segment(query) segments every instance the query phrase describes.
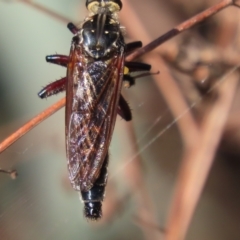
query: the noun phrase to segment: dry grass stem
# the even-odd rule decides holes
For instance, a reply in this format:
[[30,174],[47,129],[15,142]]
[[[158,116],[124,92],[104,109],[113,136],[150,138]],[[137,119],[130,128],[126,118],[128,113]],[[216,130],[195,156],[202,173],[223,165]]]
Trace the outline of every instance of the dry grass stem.
[[[219,3],[211,7],[200,13],[180,24],[166,33],[162,35],[142,48],[135,51],[130,55],[127,59],[131,60],[139,57],[145,54],[146,53],[151,51],[159,46],[163,43],[177,35],[182,32],[189,29],[199,23],[210,17],[229,6],[233,5],[233,1],[231,0],[224,0]],[[127,2],[124,4],[127,5]]]
[[63,98],[56,103],[51,106],[33,118],[24,125],[21,127],[11,135],[6,138],[5,140],[0,143],[0,153],[7,149],[10,146],[20,138],[26,134],[28,132],[35,127],[40,123],[49,117],[64,106],[66,101],[65,98]]
[[[181,133],[183,140],[186,145],[192,144],[192,141],[197,133],[197,128],[196,123],[190,111],[188,111],[189,107],[183,95],[175,81],[171,75],[169,70],[163,60],[157,55],[151,54],[150,56],[146,56],[145,61],[154,66],[156,66],[161,70],[161,74],[153,76],[156,85],[159,90],[162,94],[175,119],[178,119],[177,124]],[[127,10],[122,13],[123,21],[122,21],[129,31],[136,39],[138,35],[141,35],[142,40],[146,42],[150,42],[150,38],[148,34],[144,28],[142,23],[139,20],[131,5],[127,2],[125,2],[126,8]],[[131,24],[127,20],[127,16],[131,16]],[[132,54],[126,60],[132,60]],[[191,126],[192,131],[185,131]],[[184,113],[184,118],[179,117]]]

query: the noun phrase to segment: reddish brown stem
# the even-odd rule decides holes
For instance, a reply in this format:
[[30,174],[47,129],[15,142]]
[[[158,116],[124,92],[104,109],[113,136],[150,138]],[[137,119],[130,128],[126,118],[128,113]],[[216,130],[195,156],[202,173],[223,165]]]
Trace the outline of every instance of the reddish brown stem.
[[4,151],[6,149],[16,141],[40,123],[57,111],[64,106],[65,106],[66,99],[64,98],[59,101],[42,112],[28,122],[16,131],[11,135],[4,140],[4,141],[0,143],[0,153]]
[[128,56],[127,60],[129,61],[133,59],[137,58],[145,54],[146,53],[151,51],[159,46],[163,43],[177,35],[182,32],[192,27],[208,18],[213,15],[229,6],[234,4],[234,0],[224,0],[219,3],[211,7],[200,13],[180,24],[153,41],[148,44],[142,48],[139,49],[135,51],[130,55]]

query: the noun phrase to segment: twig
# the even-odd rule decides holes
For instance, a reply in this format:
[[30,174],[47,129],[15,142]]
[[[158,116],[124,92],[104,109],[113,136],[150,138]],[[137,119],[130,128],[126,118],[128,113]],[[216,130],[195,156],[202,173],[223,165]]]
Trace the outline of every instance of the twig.
[[[150,64],[157,66],[161,70],[161,74],[153,76],[156,86],[163,96],[175,119],[178,119],[177,123],[183,139],[184,145],[189,145],[193,144],[194,140],[198,134],[198,127],[190,111],[186,111],[189,107],[183,95],[175,81],[171,75],[166,65],[162,59],[158,56],[151,54],[151,56],[146,56],[144,60]],[[150,38],[139,19],[128,1],[125,1],[126,10],[122,13],[122,21],[132,35],[137,36],[141,35],[141,39],[146,42],[150,42]],[[131,24],[127,20],[127,16],[131,16]],[[127,60],[133,60],[131,58],[130,54]],[[179,118],[184,114],[184,118]],[[189,128],[192,131],[188,131]]]
[[139,57],[151,51],[159,46],[163,43],[177,35],[182,32],[189,29],[199,23],[203,21],[213,15],[229,6],[234,4],[233,2],[235,1],[231,0],[224,0],[219,3],[211,7],[200,13],[180,24],[176,27],[172,29],[158,38],[148,44],[142,48],[135,51],[130,55],[128,56],[127,60],[131,60]]
[[[202,130],[206,133],[210,131],[211,127],[214,131],[210,132],[210,136],[215,134],[216,127],[219,129],[224,126],[219,126],[219,124],[224,123],[224,119],[216,126],[216,122],[219,117],[219,108],[221,108],[221,104],[219,100],[217,104],[214,107],[214,112],[209,115],[208,121],[204,122],[203,127],[199,128],[196,124],[190,113],[185,115],[188,117],[184,121],[178,121],[179,127],[185,143],[186,156],[188,156],[186,161],[191,163],[194,160],[189,156],[196,156],[192,153],[199,151],[199,159],[201,164],[197,166],[196,172],[201,166],[202,170],[202,176],[200,173],[193,183],[192,178],[184,181],[181,186],[181,192],[179,189],[179,196],[185,187],[187,190],[188,196],[181,201],[179,199],[177,193],[175,196],[174,201],[180,201],[181,206],[178,204],[172,213],[170,218],[173,222],[169,222],[168,226],[167,224],[168,238],[172,232],[176,234],[170,239],[184,239],[178,237],[185,234],[200,195],[202,189],[206,180],[208,171],[210,167],[220,136],[222,132],[220,130],[213,140],[213,137],[209,142],[208,147],[204,146],[203,142],[206,138],[206,136],[202,134]],[[146,61],[151,63],[151,60],[156,65],[161,66],[161,75],[155,76],[157,85],[163,94],[167,102],[175,117],[179,117],[189,107],[184,103],[184,99],[181,93],[169,74],[166,67],[162,69],[163,65],[162,61],[158,57],[151,56],[151,59],[149,57]],[[146,32],[137,19],[135,22],[135,14],[129,6],[128,1],[124,4],[128,6],[126,15],[131,16],[131,25],[127,21],[123,24],[128,25],[127,27],[131,33],[135,36],[139,35],[144,36],[145,40],[149,38],[148,37]],[[192,201],[192,205],[189,211],[187,211],[185,221],[185,227],[181,221],[185,209],[179,209],[178,207],[186,207],[188,200],[192,197],[191,192],[193,190],[192,194],[195,194]],[[192,170],[192,165],[188,167],[188,174],[193,178],[195,173],[195,169]],[[209,156],[203,160],[202,159],[210,148],[212,150]],[[179,220],[175,223],[174,220],[178,210],[183,214],[176,217]],[[232,87],[228,96],[229,97],[233,96],[234,87]],[[229,106],[226,106],[226,116],[228,112]],[[180,176],[185,180],[185,173]],[[208,161],[210,162],[210,164],[203,164]],[[132,54],[127,60],[131,60]],[[192,129],[196,131],[192,135]],[[130,28],[132,24],[135,28]],[[183,104],[179,108],[179,103]],[[191,189],[187,186],[191,184]],[[188,128],[185,128],[187,122]],[[203,147],[206,147],[205,152],[203,148]],[[228,102],[232,102],[230,98]],[[199,148],[200,143],[202,148]],[[140,56],[139,54],[134,56]],[[236,81],[232,85],[236,84]],[[191,155],[189,149],[191,149]]]
[[0,144],[0,153],[4,151],[6,149],[16,141],[24,135],[29,131],[35,127],[40,123],[46,119],[54,113],[60,109],[64,106],[66,101],[65,98],[63,98],[56,103],[51,106],[39,114],[24,125],[3,141]]

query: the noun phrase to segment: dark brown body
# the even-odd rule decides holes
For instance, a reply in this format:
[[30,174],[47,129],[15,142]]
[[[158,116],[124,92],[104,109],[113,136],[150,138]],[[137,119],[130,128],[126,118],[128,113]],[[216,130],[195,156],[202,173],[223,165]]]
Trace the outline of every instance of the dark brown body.
[[87,191],[92,187],[98,176],[104,160],[107,154],[110,142],[116,119],[118,105],[122,83],[124,60],[124,48],[120,47],[118,52],[112,55],[110,59],[100,60],[96,60],[86,55],[81,45],[73,41],[70,53],[70,62],[68,66],[67,77],[67,88],[66,117],[66,139],[67,155],[70,180],[74,189],[83,191]]

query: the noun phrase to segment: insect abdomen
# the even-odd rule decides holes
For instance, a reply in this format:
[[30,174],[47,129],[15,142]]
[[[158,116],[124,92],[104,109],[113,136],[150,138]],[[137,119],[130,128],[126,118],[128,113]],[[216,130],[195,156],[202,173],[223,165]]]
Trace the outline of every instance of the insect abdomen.
[[107,182],[107,178],[108,154],[107,155],[102,166],[99,177],[98,177],[93,186],[89,191],[81,191],[81,196],[84,203],[84,214],[87,219],[93,220],[97,220],[101,218],[102,216],[102,202],[104,198],[105,188]]

